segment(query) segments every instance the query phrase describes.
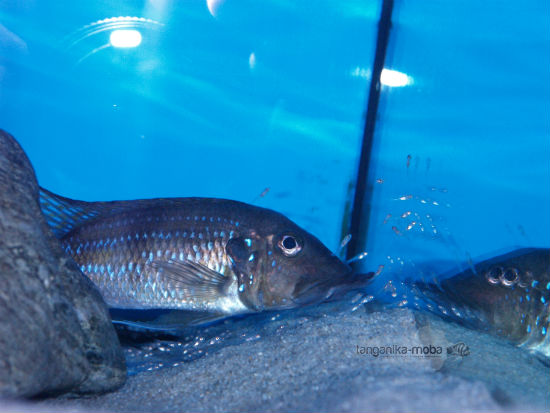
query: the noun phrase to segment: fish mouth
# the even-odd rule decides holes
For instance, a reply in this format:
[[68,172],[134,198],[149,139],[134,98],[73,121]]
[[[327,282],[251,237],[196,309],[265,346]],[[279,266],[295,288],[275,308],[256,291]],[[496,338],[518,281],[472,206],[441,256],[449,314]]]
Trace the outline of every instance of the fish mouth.
[[326,300],[330,295],[331,288],[327,284],[329,283],[323,282],[316,282],[302,289],[298,292],[295,291],[292,301],[295,306],[303,306],[310,305],[322,302]]
[[330,296],[325,300],[333,301],[344,298],[346,296],[351,292],[355,292],[364,289],[371,281],[375,276],[375,272],[370,272],[366,273],[351,273],[347,278],[345,283],[339,284],[332,288],[330,292]]
[[374,276],[374,273],[350,273],[336,280],[331,279],[316,281],[304,287],[295,289],[292,301],[296,306],[303,306],[315,304],[327,301],[331,301],[340,299],[347,295],[349,292],[363,289]]

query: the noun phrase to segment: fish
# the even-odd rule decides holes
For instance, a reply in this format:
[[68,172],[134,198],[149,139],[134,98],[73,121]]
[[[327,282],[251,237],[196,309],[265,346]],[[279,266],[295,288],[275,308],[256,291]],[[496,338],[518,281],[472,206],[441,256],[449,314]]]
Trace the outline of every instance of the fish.
[[550,249],[542,248],[523,248],[483,261],[460,273],[444,279],[437,284],[418,282],[414,283],[415,292],[434,304],[429,306],[435,313],[462,323],[469,327],[482,330],[501,337],[546,359],[550,357],[549,321],[550,317]]
[[[40,205],[48,223],[68,255],[76,262],[82,273],[96,285],[109,308],[127,315],[129,310],[177,310],[177,317],[164,318],[167,324],[199,325],[235,315],[299,307],[345,296],[346,292],[363,288],[373,274],[356,274],[314,236],[278,212],[233,200],[210,198],[163,198],[123,201],[89,202],[70,199],[40,188]],[[131,325],[131,318],[113,321]],[[153,323],[143,322],[143,327],[152,327]]]

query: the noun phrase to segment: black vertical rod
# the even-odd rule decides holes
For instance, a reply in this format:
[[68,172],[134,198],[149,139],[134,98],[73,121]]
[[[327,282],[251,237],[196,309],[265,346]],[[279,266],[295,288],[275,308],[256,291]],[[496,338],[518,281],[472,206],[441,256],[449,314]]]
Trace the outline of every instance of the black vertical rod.
[[391,25],[391,20],[394,0],[383,0],[381,15],[379,20],[375,54],[369,91],[367,107],[357,176],[349,230],[351,237],[346,250],[347,260],[362,252],[366,244],[370,211],[370,204],[372,196],[372,185],[369,181],[369,169],[381,88],[380,77],[384,66]]

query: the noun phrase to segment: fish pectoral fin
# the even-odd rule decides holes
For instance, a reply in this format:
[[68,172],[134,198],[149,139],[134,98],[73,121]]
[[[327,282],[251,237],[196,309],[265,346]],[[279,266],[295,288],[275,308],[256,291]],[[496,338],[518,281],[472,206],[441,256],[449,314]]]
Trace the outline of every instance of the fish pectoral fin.
[[159,274],[174,282],[176,288],[184,291],[191,298],[199,298],[209,300],[215,300],[226,293],[228,284],[231,282],[231,279],[203,265],[187,261],[184,262],[180,261],[171,260],[167,261],[153,261],[153,267],[159,271]]
[[201,312],[187,311],[180,314],[174,314],[171,319],[172,322],[181,323],[183,322],[185,326],[197,326],[212,323],[216,321],[224,319],[230,316],[224,313],[210,312]]
[[132,328],[138,330],[145,330],[158,332],[175,333],[179,328],[176,326],[157,325],[153,322],[149,322],[128,320],[120,320],[112,319],[112,323],[116,325],[120,325]]
[[184,310],[126,310],[110,309],[110,313],[114,324],[127,326],[133,328],[144,330],[174,333],[187,327],[192,327],[211,323],[229,317],[229,315],[224,313]]

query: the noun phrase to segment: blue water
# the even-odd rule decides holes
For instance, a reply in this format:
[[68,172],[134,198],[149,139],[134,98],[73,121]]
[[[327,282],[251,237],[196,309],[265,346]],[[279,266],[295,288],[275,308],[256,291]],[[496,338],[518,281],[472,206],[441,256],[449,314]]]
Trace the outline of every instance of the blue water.
[[[42,186],[65,196],[88,201],[176,196],[224,197],[253,203],[283,212],[336,251],[344,234],[342,224],[355,179],[381,1],[339,1],[295,2],[286,0],[246,1],[117,1],[47,2],[7,0],[0,4],[0,126],[14,135],[28,153]],[[445,270],[518,247],[550,247],[550,4],[546,1],[509,2],[493,1],[397,1],[395,5],[386,68],[406,74],[410,83],[402,87],[383,86],[370,177],[374,187],[364,269],[384,273],[384,280],[422,273],[425,265]],[[139,30],[143,41],[135,48],[116,48],[109,43],[112,31],[125,28]]]
[[[397,2],[387,66],[408,73],[415,81],[410,87],[386,89],[383,94],[373,169],[375,178],[384,178],[383,184],[375,184],[373,209],[367,249],[372,255],[371,268],[379,262],[390,272],[402,270],[414,277],[425,267],[458,271],[468,264],[519,247],[550,246],[550,88],[550,4],[542,1],[519,3],[498,1],[447,3],[429,2]],[[403,195],[413,199],[399,200]],[[411,158],[407,168],[407,155]],[[417,223],[407,231],[412,222]]]

